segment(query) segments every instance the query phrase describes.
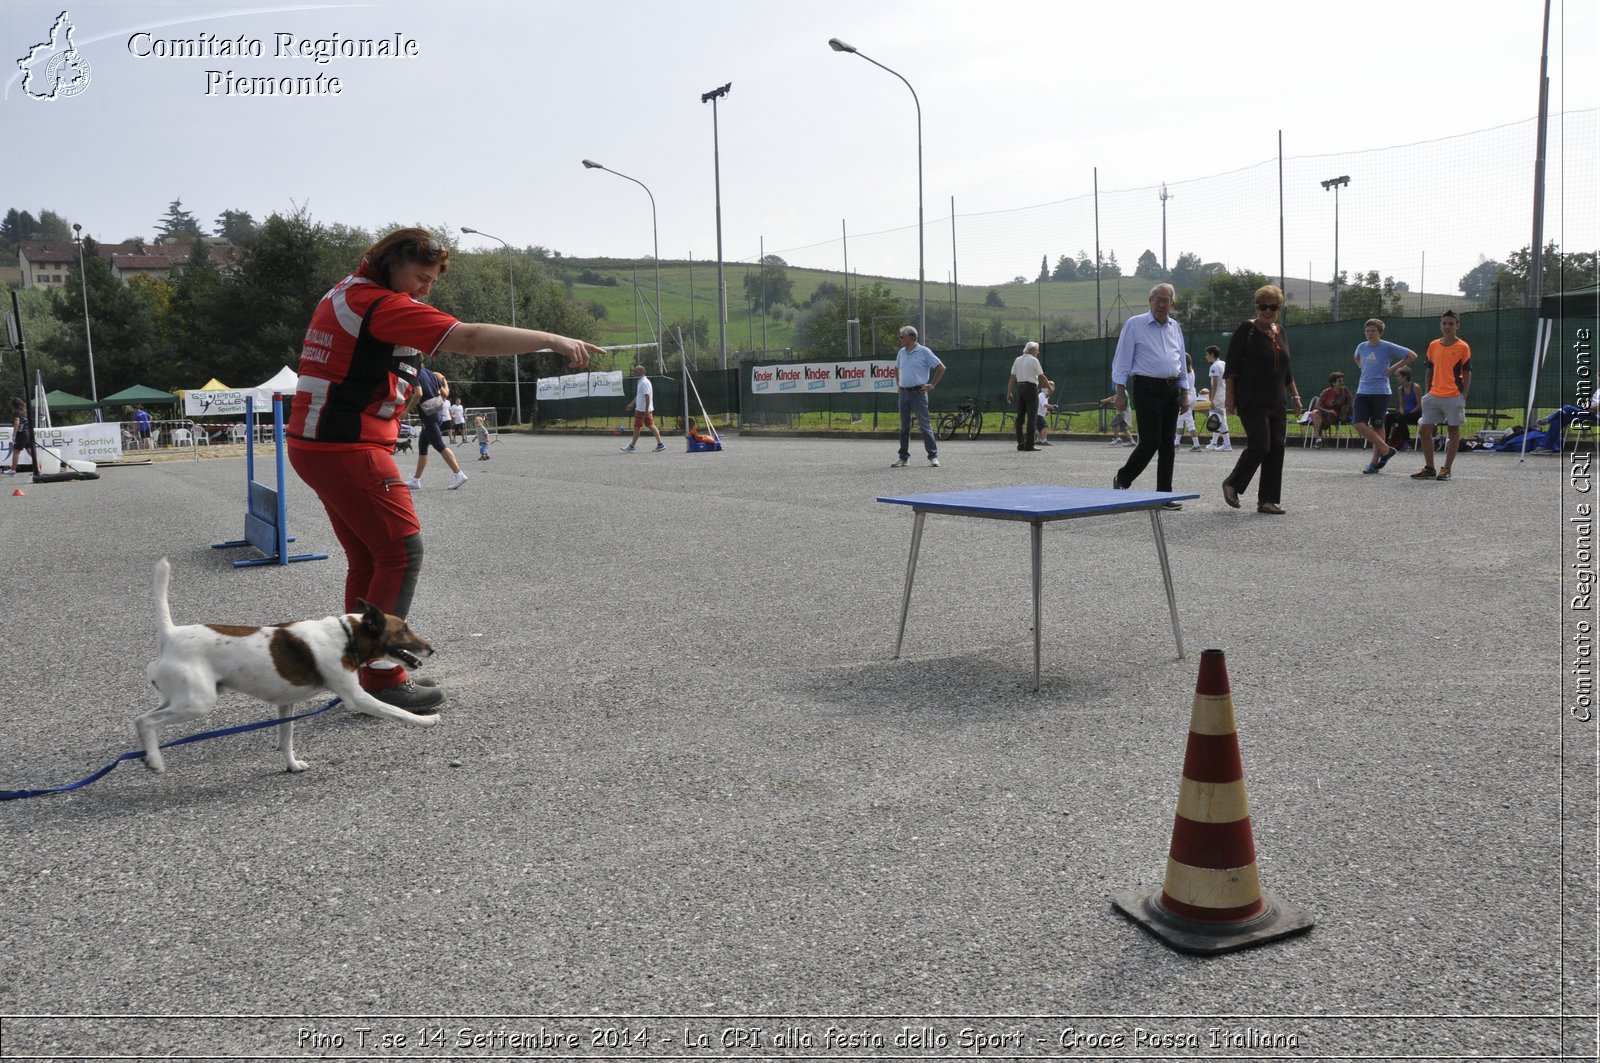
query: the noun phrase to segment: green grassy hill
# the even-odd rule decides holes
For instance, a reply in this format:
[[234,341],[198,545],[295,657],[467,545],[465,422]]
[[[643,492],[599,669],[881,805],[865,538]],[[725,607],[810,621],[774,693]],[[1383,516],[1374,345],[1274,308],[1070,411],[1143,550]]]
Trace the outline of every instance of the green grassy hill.
[[[1094,281],[1015,283],[992,286],[961,285],[958,290],[962,347],[984,346],[991,322],[996,320],[1020,337],[1053,339],[1092,337],[1096,313],[1096,286]],[[561,259],[547,263],[558,274],[574,279],[582,271],[615,279],[615,285],[573,282],[573,297],[580,303],[605,308],[599,323],[602,344],[650,342],[649,305],[654,301],[655,275],[652,262],[609,259]],[[774,307],[766,319],[763,343],[763,316],[744,300],[744,278],[760,272],[758,267],[741,263],[723,267],[729,295],[728,352],[765,349],[780,351],[794,344],[795,320],[806,311],[796,306]],[[667,323],[704,320],[708,327],[708,351],[718,350],[715,262],[663,261],[660,272],[663,312]],[[1102,311],[1113,324],[1145,309],[1150,282],[1140,278],[1103,279],[1100,294]],[[796,304],[804,304],[822,283],[843,284],[842,272],[791,267],[786,268]],[[1457,294],[1407,294],[1407,314],[1435,313],[1448,306],[1466,309],[1468,303]],[[1291,304],[1325,305],[1331,294],[1328,284],[1289,277],[1287,287]],[[883,283],[915,312],[917,282],[913,279],[854,275],[850,284]],[[926,289],[931,322],[937,312],[948,314],[951,304],[951,286],[930,283]],[[930,327],[935,340],[949,346],[953,339]],[[1003,307],[985,305],[991,291],[995,292]],[[643,297],[635,297],[635,282]]]

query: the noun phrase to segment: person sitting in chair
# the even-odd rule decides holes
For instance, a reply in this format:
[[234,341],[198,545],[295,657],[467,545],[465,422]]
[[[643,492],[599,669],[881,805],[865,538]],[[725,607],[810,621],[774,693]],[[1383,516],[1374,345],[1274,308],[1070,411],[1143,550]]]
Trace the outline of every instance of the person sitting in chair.
[[1354,395],[1346,385],[1344,375],[1336,371],[1328,377],[1329,386],[1314,400],[1313,405],[1306,418],[1313,430],[1313,447],[1322,447],[1322,435],[1325,430],[1348,421],[1351,415],[1354,403]]

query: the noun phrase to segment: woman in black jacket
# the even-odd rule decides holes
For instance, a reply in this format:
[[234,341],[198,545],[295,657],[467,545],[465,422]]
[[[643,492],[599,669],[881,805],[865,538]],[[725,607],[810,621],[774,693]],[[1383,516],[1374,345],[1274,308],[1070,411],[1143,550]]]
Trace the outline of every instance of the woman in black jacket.
[[1225,502],[1232,508],[1240,508],[1239,496],[1260,469],[1257,512],[1278,515],[1286,513],[1280,502],[1286,434],[1286,404],[1291,398],[1297,416],[1304,410],[1290,368],[1290,353],[1283,327],[1278,324],[1285,296],[1276,285],[1266,285],[1255,292],[1256,317],[1238,326],[1228,348],[1226,376],[1227,411],[1240,417],[1248,443],[1222,488]]

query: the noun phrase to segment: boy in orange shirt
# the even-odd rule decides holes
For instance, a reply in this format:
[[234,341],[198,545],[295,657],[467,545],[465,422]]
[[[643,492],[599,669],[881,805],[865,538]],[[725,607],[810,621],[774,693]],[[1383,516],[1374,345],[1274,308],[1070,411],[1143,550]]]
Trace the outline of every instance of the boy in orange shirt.
[[[1459,449],[1461,424],[1465,421],[1466,402],[1471,377],[1470,346],[1456,335],[1460,320],[1454,310],[1446,310],[1440,317],[1441,338],[1430,343],[1426,355],[1431,375],[1430,389],[1422,398],[1419,434],[1425,461],[1424,468],[1410,477],[1415,480],[1450,481],[1453,461]],[[1443,466],[1437,472],[1434,467],[1434,425],[1447,425],[1448,444]]]

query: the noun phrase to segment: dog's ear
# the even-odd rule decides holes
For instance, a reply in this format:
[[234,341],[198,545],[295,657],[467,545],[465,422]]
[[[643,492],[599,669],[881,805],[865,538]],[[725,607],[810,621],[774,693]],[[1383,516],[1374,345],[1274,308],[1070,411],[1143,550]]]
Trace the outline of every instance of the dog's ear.
[[386,616],[382,610],[358,597],[356,605],[362,616],[362,624],[372,635],[379,636],[383,633],[387,625]]

